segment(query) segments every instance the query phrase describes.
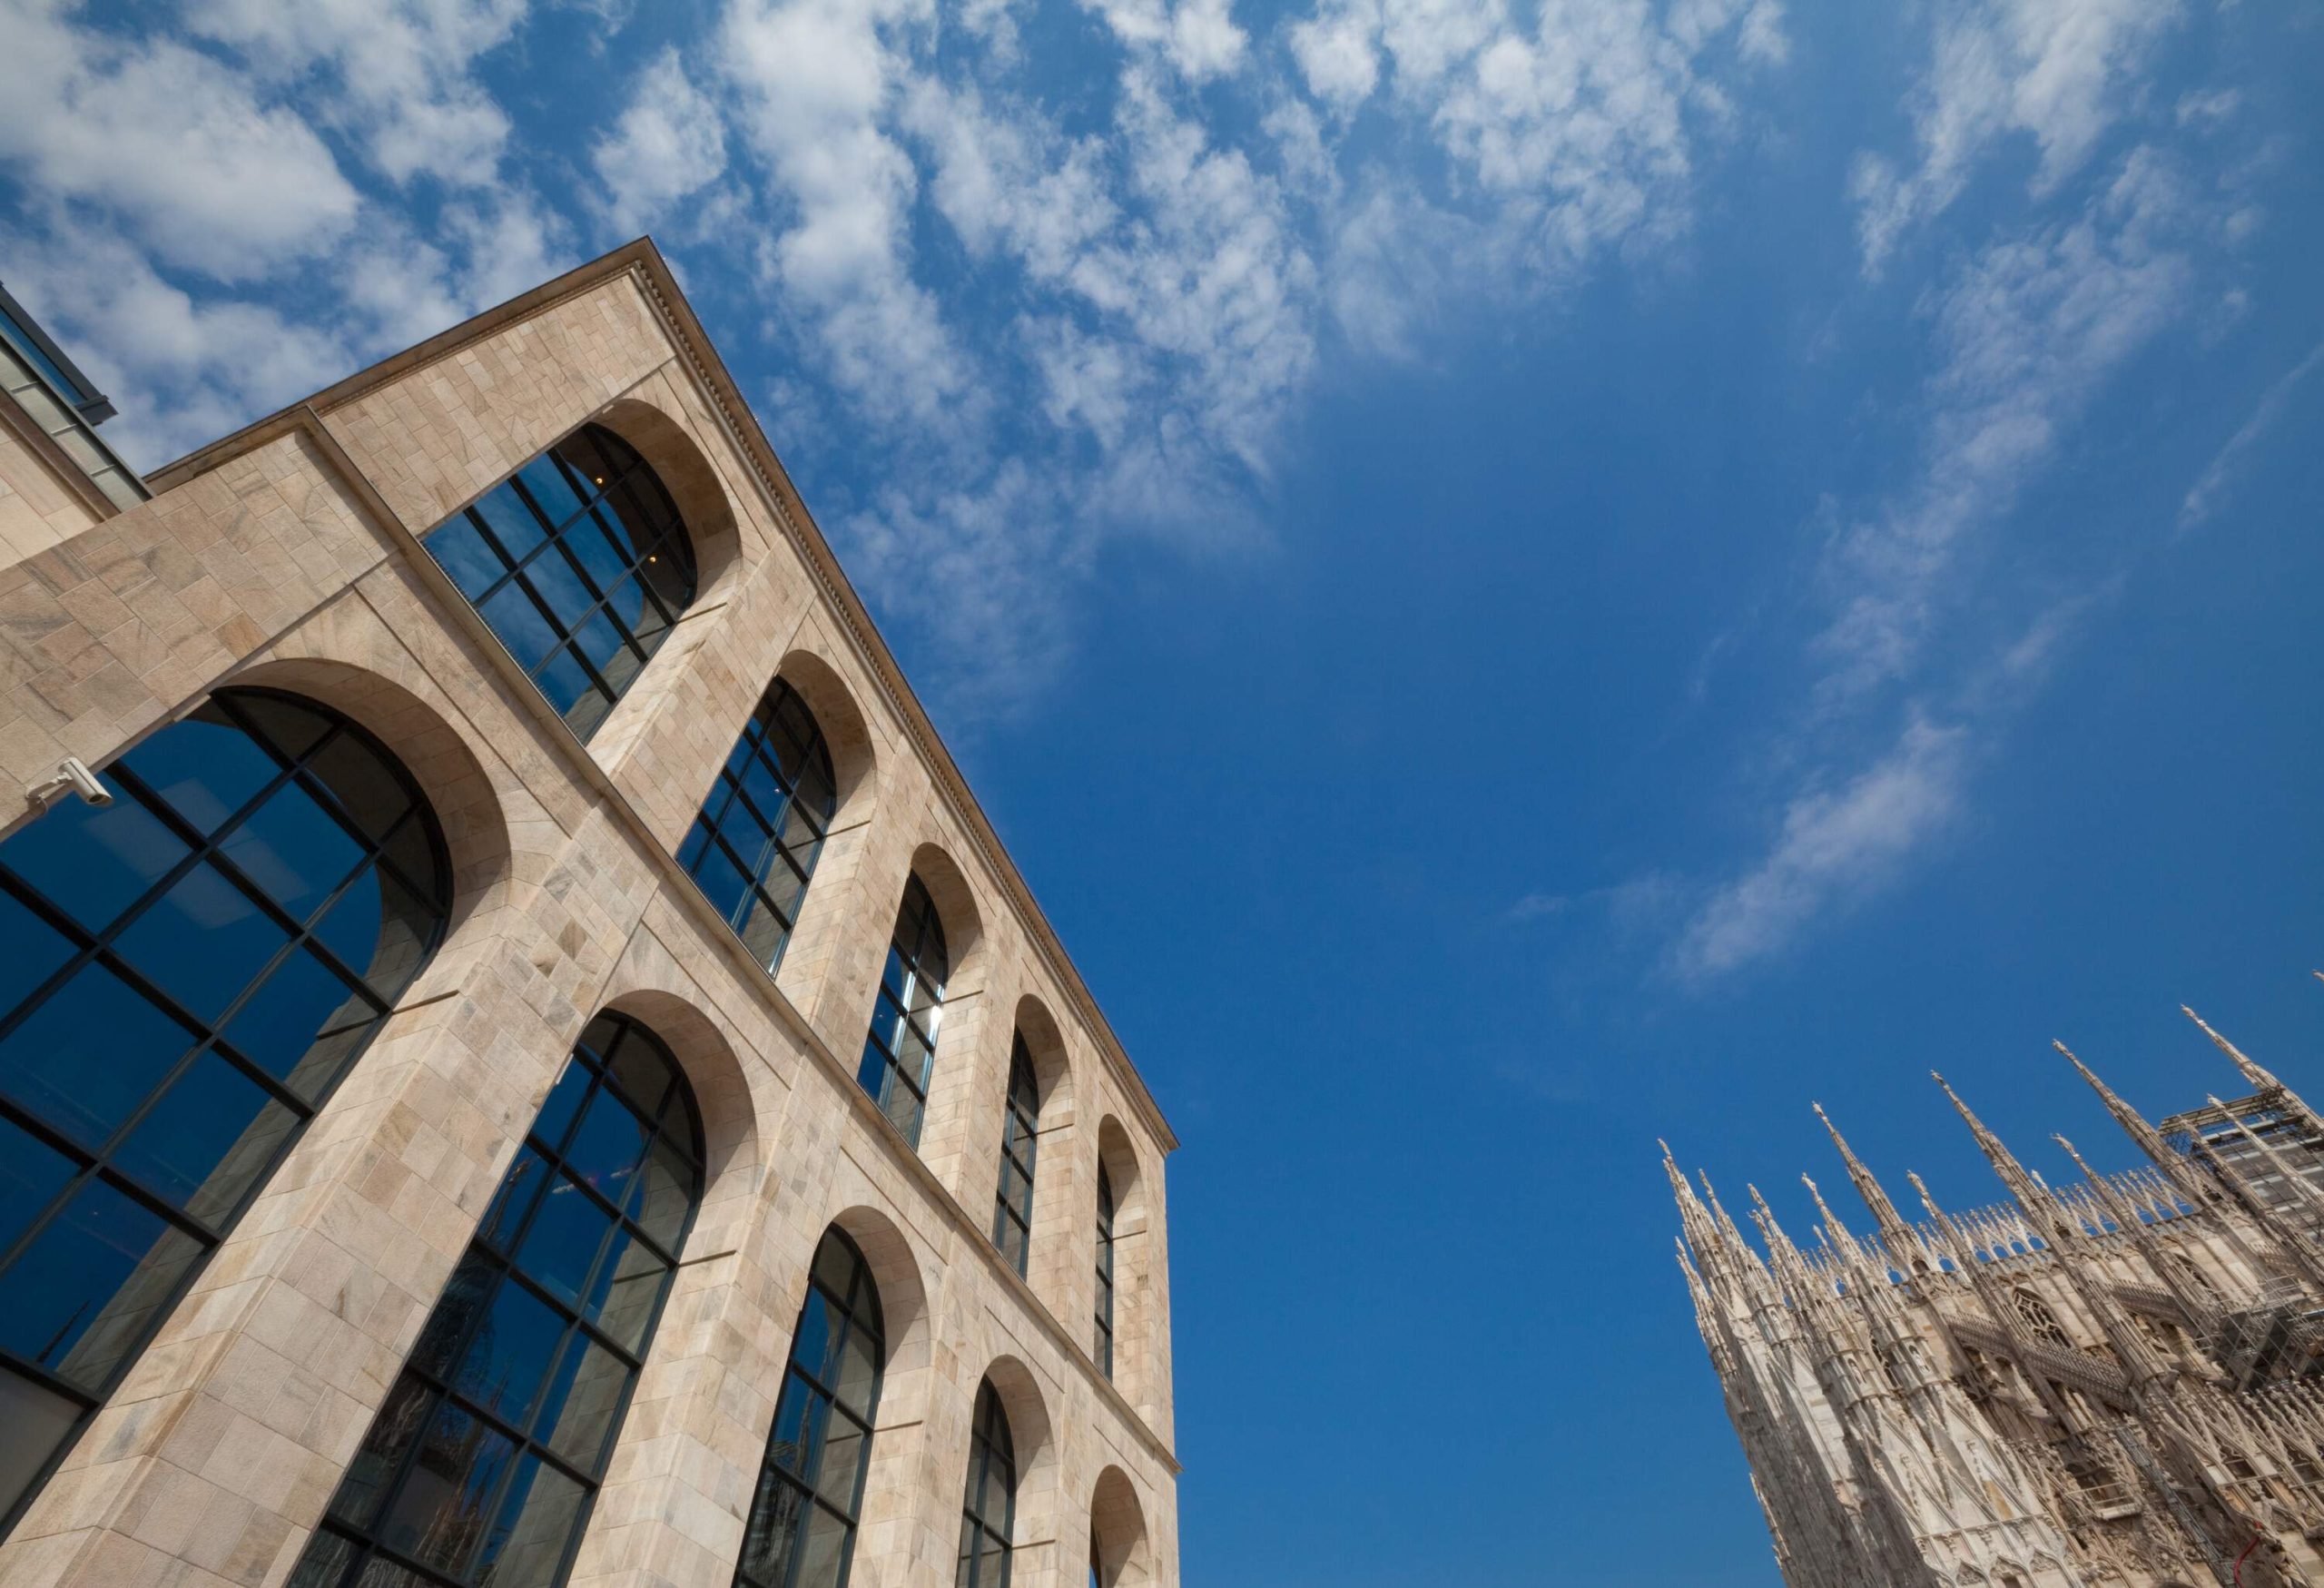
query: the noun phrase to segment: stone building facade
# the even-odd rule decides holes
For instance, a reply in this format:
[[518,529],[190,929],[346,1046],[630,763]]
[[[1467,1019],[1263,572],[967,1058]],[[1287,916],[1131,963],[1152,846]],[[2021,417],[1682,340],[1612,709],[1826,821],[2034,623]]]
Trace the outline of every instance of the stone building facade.
[[[1176,1139],[908,686],[658,254],[641,241],[137,481],[35,380],[0,400],[0,806],[7,1023],[0,1025],[0,1126],[59,1178],[0,1188],[0,1579],[12,1586],[419,1584],[1176,1584],[1177,1573],[1165,1160]],[[751,909],[704,880],[730,784],[767,805]],[[527,507],[571,557],[554,578],[598,593],[577,622],[499,516]],[[244,760],[324,836],[288,838],[267,804],[207,826]],[[309,843],[369,856],[349,881],[311,917],[296,900]],[[327,1024],[281,1011],[290,963],[335,967]],[[529,563],[487,587],[447,549],[455,532]],[[87,898],[125,867],[144,893],[125,916]],[[544,612],[571,643],[547,662],[530,653]],[[163,1078],[116,1104],[108,1087],[143,1064]],[[561,1367],[518,1366],[537,1326]],[[237,963],[246,918],[276,934]],[[195,873],[224,904],[183,903]]]
[[2324,1583],[2324,1121],[2275,1076],[2204,1026],[2250,1091],[2153,1127],[2060,1046],[2149,1161],[2134,1173],[2097,1176],[2057,1137],[2079,1179],[2054,1187],[2023,1164],[1954,1093],[1944,1089],[2011,1194],[2000,1206],[1946,1212],[1913,1175],[1921,1217],[1909,1219],[1826,1119],[1846,1170],[1876,1228],[1850,1229],[1814,1192],[1821,1223],[1809,1248],[1794,1242],[1754,1188],[1749,1241],[1705,1179],[1698,1189],[1664,1154],[1682,1223],[1679,1261],[1787,1581],[1796,1588],[1984,1584],[1993,1588],[2164,1588]]

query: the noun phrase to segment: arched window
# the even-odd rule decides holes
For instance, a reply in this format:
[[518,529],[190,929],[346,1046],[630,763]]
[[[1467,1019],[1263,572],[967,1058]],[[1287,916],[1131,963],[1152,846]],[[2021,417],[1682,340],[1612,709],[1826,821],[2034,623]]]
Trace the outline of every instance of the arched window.
[[1114,1372],[1115,1316],[1115,1204],[1110,1179],[1102,1161],[1098,1170],[1095,1314],[1096,1328],[1094,1352],[1099,1370],[1110,1380]]
[[1020,1031],[1013,1038],[992,1236],[1002,1255],[1022,1277],[1028,1271],[1039,1100],[1039,1087],[1030,1054]]
[[927,889],[916,873],[908,881],[887,958],[859,1071],[860,1081],[911,1144],[918,1146],[950,962],[943,930]]
[[1093,1521],[1089,1543],[1088,1588],[1101,1588],[1100,1552],[1098,1534]]
[[633,682],[696,595],[694,554],[672,498],[648,464],[609,429],[586,424],[523,466],[515,476],[422,537],[424,545],[576,733],[586,740]]
[[2012,1305],[2023,1324],[2037,1338],[2068,1349],[2073,1348],[2071,1340],[2050,1308],[2030,1290],[2020,1287],[2011,1290]]
[[835,1227],[826,1232],[814,1257],[807,1297],[803,1305],[735,1576],[735,1588],[838,1588],[846,1579],[857,1530],[884,1362],[883,1327],[879,1298],[868,1267],[852,1241]]
[[103,808],[68,800],[0,844],[0,1515],[11,1523],[75,1433],[122,1376],[428,959],[448,917],[449,868],[436,817],[403,767],[363,730],[309,702],[271,692],[226,689],[129,752],[109,770],[115,799]]
[[703,1141],[693,1092],[666,1049],[645,1026],[607,1011],[585,1029],[290,1580],[292,1588],[552,1585],[564,1582],[701,1196]]
[[678,850],[678,858],[762,964],[773,970],[779,962],[837,804],[832,757],[812,714],[788,684],[778,680],[764,695],[716,777],[694,826]]
[[1018,1474],[1009,1423],[990,1379],[981,1382],[974,1408],[956,1588],[1007,1588],[1009,1579]]

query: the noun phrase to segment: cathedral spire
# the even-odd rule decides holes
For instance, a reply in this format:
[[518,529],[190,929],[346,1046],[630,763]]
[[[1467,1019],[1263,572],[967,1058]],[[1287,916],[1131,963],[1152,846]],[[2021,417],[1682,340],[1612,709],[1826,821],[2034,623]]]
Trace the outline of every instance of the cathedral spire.
[[1811,1103],[1814,1112],[1824,1125],[1842,1158],[1854,1188],[1874,1217],[1892,1263],[1901,1269],[1911,1271],[1919,1250],[1918,1240],[1877,1180],[1858,1158],[1819,1103]]
[[1658,1139],[1662,1154],[1662,1161],[1678,1206],[1685,1238],[1695,1250],[1698,1263],[1710,1262],[1719,1244],[1718,1231],[1697,1196],[1689,1180],[1677,1164],[1667,1142]]
[[[2102,1080],[2063,1041],[2053,1041],[2053,1049],[2066,1059],[2098,1096],[2111,1116],[2190,1206],[2216,1213],[2223,1211],[2228,1200],[2217,1184],[2195,1170],[2184,1156],[2171,1149],[2155,1128]],[[2231,1239],[2235,1235],[2230,1224],[2228,1230]]]
[[1931,1074],[1968,1126],[1982,1151],[2029,1218],[2039,1223],[2045,1222],[2045,1210],[2050,1201],[2020,1163],[1950,1086],[1941,1074],[1932,1070]]
[[2181,1004],[2182,1012],[2234,1063],[2248,1083],[2263,1096],[2271,1094],[2314,1124],[2318,1119],[2305,1103],[2272,1073],[2254,1060],[2207,1023],[2189,1007]]
[[2085,1249],[2074,1238],[2085,1235],[2084,1228],[2039,1176],[2026,1169],[1938,1075],[1938,1080],[2021,1207],[2033,1231],[2041,1238],[2085,1309],[2097,1323],[2128,1378],[2135,1399],[2158,1380],[2167,1382],[2171,1375],[2121,1310],[2102,1278],[2083,1272]]
[[1706,1203],[1721,1233],[1733,1247],[1748,1251],[1748,1248],[1738,1226],[1724,1208],[1706,1171],[1698,1169],[1697,1174]]
[[1753,1218],[1768,1249],[1773,1267],[1781,1287],[1797,1301],[1805,1301],[1816,1289],[1804,1256],[1779,1224],[1774,1211],[1755,1185],[1747,1185],[1747,1190],[1754,1205]]
[[1854,1239],[1827,1204],[1815,1180],[1803,1172],[1799,1179],[1809,1192],[1817,1208],[1827,1240],[1833,1249],[1845,1258],[1853,1258],[1856,1255]]

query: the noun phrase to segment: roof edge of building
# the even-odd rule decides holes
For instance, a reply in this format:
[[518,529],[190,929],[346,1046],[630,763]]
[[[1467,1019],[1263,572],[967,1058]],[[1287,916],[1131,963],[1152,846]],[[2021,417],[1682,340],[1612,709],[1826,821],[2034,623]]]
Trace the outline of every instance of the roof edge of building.
[[145,481],[157,495],[253,449],[280,434],[302,409],[321,417],[404,375],[449,356],[475,341],[626,273],[635,273],[698,382],[768,488],[778,519],[830,595],[856,646],[931,767],[1069,997],[1078,1004],[1102,1053],[1167,1154],[1179,1146],[1177,1136],[922,705],[660,252],[649,236],[642,236],[218,439],[151,472]]

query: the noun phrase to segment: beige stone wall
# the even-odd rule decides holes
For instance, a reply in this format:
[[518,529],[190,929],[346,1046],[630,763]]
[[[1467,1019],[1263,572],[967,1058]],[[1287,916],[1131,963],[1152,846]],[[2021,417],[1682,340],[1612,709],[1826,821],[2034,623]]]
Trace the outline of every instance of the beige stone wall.
[[[1005,1398],[1023,1463],[1017,1583],[1079,1585],[1093,1515],[1121,1584],[1177,1582],[1161,1121],[912,715],[880,676],[886,659],[812,563],[813,533],[768,482],[655,261],[631,249],[355,389],[337,390],[162,474],[156,499],[0,566],[0,804],[10,810],[68,754],[98,766],[222,684],[265,684],[305,693],[356,717],[399,754],[428,791],[451,840],[458,899],[445,944],[0,1551],[0,1581],[15,1585],[275,1584],[286,1578],[581,1026],[601,1007],[628,1010],[669,1042],[693,1079],[709,1142],[708,1189],[572,1579],[576,1585],[719,1584],[730,1580],[813,1248],[834,1221],[862,1245],[880,1283],[891,1347],[852,1580],[867,1588],[935,1588],[950,1582],[974,1392],[989,1373]],[[412,538],[588,418],[622,430],[663,472],[702,543],[703,596],[587,747],[551,715]],[[818,711],[840,766],[842,804],[779,981],[753,963],[669,854],[762,690],[781,675]],[[852,1080],[888,933],[911,870],[937,893],[957,962],[921,1152],[897,1136]],[[1030,1283],[1005,1268],[988,1239],[1010,1033],[1038,1027],[1045,1091]],[[1091,1363],[1096,1172],[1101,1143],[1124,1208],[1122,1364],[1109,1385]]]
[[100,517],[85,488],[74,489],[62,468],[38,454],[31,439],[37,431],[33,420],[5,393],[0,393],[0,557],[13,562],[27,558],[91,527]]

